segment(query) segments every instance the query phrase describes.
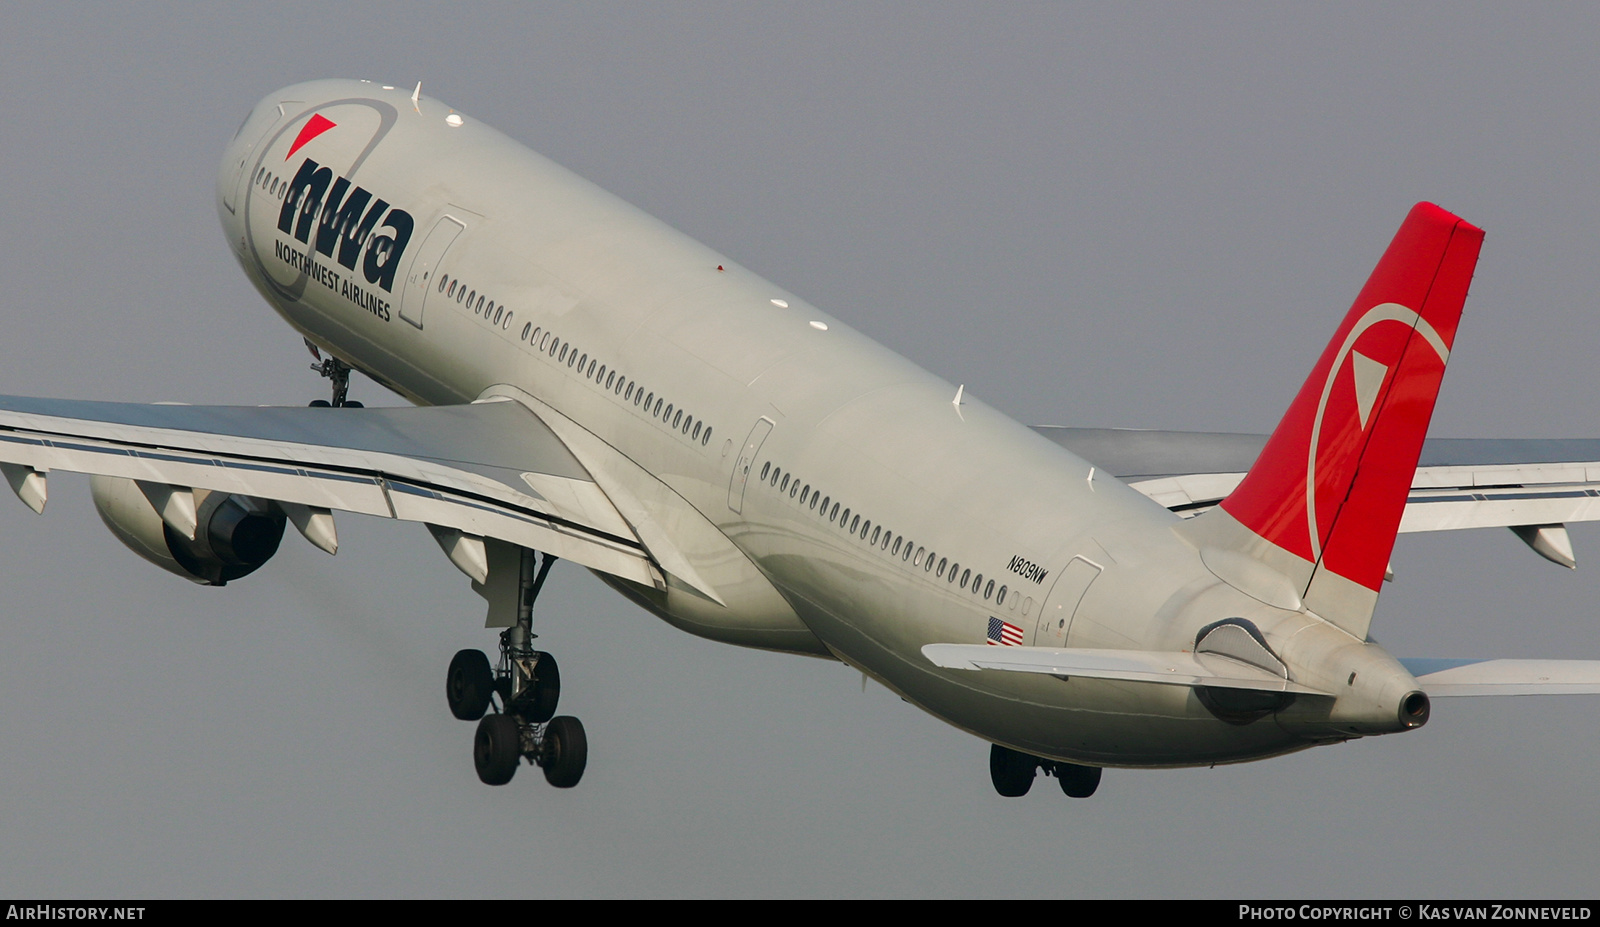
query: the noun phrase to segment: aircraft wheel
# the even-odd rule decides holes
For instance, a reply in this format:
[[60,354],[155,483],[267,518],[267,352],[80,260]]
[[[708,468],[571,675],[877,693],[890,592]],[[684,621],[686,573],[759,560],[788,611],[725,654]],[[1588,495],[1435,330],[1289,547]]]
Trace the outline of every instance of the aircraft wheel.
[[308,403],[308,407],[315,408],[331,408],[332,404],[331,401],[318,399],[319,400],[313,400]]
[[544,723],[549,721],[555,716],[560,694],[560,678],[558,666],[552,654],[543,653],[539,656],[535,669],[535,679],[525,703],[524,717],[535,723]]
[[1033,757],[996,744],[991,744],[990,771],[993,784],[997,792],[1003,797],[1019,797],[1027,794],[1035,777],[1038,761]]
[[1055,773],[1062,790],[1067,796],[1077,798],[1087,798],[1094,794],[1101,780],[1102,772],[1101,767],[1091,767],[1065,763],[1057,763],[1055,769]]
[[540,764],[549,783],[557,788],[571,788],[579,782],[586,768],[587,744],[585,732],[581,722],[576,717],[562,716],[551,720],[544,733]]
[[357,409],[364,408],[364,404],[362,402],[354,400],[348,400],[343,403],[343,408],[355,408]]
[[447,676],[447,697],[452,714],[459,720],[476,720],[482,718],[489,707],[494,685],[493,675],[488,659],[481,650],[462,650],[455,655],[450,664]]
[[521,732],[515,719],[506,714],[492,714],[481,718],[476,732],[474,744],[474,762],[481,781],[489,785],[503,785],[509,782],[515,773],[521,758]]

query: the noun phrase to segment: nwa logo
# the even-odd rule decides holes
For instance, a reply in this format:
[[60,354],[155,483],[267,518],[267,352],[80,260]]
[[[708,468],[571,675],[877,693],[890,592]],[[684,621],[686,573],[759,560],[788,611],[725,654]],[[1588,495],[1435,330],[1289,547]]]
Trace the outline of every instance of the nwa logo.
[[[309,245],[315,230],[314,250],[352,271],[360,260],[365,281],[391,293],[396,270],[415,228],[412,215],[385,202],[343,177],[335,179],[330,169],[307,157],[291,182],[279,216],[278,229]],[[385,234],[373,235],[376,229]]]

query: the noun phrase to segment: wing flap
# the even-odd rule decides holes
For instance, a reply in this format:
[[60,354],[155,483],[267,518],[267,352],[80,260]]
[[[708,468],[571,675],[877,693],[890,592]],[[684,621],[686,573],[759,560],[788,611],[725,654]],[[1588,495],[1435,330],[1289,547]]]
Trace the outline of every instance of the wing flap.
[[921,653],[934,664],[948,669],[1005,671],[1185,686],[1203,686],[1318,695],[1326,693],[1287,680],[1263,669],[1215,654],[1079,648],[1009,647],[949,643],[924,645]]

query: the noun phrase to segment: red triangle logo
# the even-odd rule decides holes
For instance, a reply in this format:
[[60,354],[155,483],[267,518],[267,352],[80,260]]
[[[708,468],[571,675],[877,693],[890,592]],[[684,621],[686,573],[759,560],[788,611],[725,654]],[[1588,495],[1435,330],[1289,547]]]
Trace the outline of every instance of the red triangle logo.
[[285,157],[285,162],[291,157],[303,146],[329,129],[334,128],[336,124],[324,117],[319,113],[313,115],[301,130]]

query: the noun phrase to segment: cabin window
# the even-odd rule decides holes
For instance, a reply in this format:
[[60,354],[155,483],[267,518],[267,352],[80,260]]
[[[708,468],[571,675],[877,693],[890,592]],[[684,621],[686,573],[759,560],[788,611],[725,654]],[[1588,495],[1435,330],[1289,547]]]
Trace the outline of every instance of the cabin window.
[[847,506],[843,512],[843,516],[839,521],[840,526],[848,531],[851,511]]
[[[972,574],[970,568],[962,573],[959,584],[960,588],[965,589]],[[952,570],[952,577],[954,574],[954,570]]]
[[944,574],[945,568],[948,563],[948,559],[940,559],[936,572],[936,576],[942,578]]
[[[480,314],[487,317],[489,313],[484,311],[485,303],[485,298],[481,295],[476,298],[474,305],[474,310],[475,314]],[[491,312],[493,308],[493,302],[489,300],[488,305]]]
[[978,593],[983,582],[983,578],[981,573],[977,573],[973,581],[972,587],[974,594]]
[[837,521],[837,517],[840,510],[840,506],[838,503],[834,503],[829,517],[830,523]]
[[860,524],[860,516],[856,515],[852,520],[850,526],[851,533],[855,533],[858,529]]
[[514,315],[512,312],[507,312],[502,326],[503,329],[509,329]]
[[[924,554],[925,548],[917,547],[915,557],[913,560],[913,566],[921,565],[924,560]],[[932,557],[926,558],[925,570],[932,570]]]
[[[653,413],[656,417],[659,417],[662,410],[663,400],[662,398],[657,398],[654,406]],[[670,410],[670,405],[668,407]]]
[[780,487],[780,492],[786,492],[789,490],[790,480],[790,475],[785,473],[782,477]]
[[[698,440],[703,429],[703,423],[699,422],[696,422],[691,435],[691,440]],[[787,489],[788,478],[785,476],[783,488]]]
[[760,479],[765,480],[770,472],[770,462],[764,464],[760,475]]
[[995,582],[991,579],[987,584],[985,588],[984,595],[985,599],[991,598],[995,590]]
[[680,408],[672,420],[674,427],[678,427],[683,419],[683,412]]
[[521,340],[528,341],[532,327],[531,323],[525,323],[521,335]]
[[438,287],[438,292],[444,292],[448,282],[448,275],[443,275],[439,278]]
[[708,445],[712,433],[712,429],[708,427],[700,439],[703,446]]
[[892,555],[899,555],[901,547],[901,539],[897,537],[893,540]]
[[997,604],[1005,605],[1007,595],[1008,587],[1002,584],[998,592]]
[[576,349],[573,349],[568,355],[567,364],[571,369],[577,360],[579,355]]

